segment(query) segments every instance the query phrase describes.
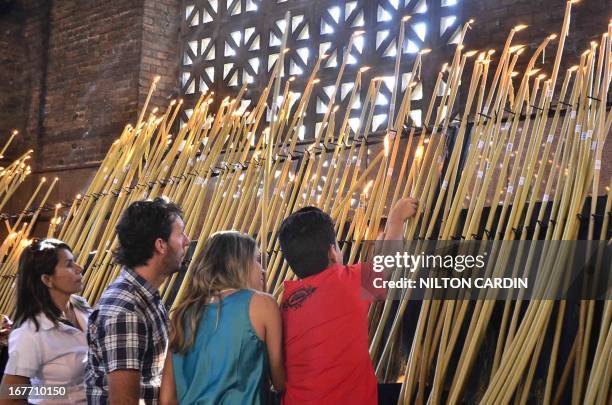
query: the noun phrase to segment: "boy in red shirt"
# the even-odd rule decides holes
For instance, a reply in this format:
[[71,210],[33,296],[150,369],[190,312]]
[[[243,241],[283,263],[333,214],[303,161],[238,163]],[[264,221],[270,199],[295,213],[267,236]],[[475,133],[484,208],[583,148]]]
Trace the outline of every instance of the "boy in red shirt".
[[[348,400],[353,404],[377,404],[377,381],[369,354],[367,320],[369,302],[362,297],[362,284],[361,265],[343,265],[342,255],[335,238],[334,224],[330,216],[316,207],[306,207],[292,214],[283,221],[279,235],[281,248],[284,256],[299,280],[284,282],[284,292],[281,304],[285,358],[286,384],[283,399],[283,405],[302,404],[335,404]],[[417,200],[408,198],[400,200],[390,212],[385,229],[385,240],[402,240],[403,223],[416,213]]]

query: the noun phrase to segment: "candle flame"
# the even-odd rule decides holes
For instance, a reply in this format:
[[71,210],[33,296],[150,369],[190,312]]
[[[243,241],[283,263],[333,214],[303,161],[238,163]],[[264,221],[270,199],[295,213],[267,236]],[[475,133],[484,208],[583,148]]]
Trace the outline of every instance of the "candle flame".
[[430,53],[432,50],[429,48],[424,48],[426,49],[422,49],[419,53],[422,55]]
[[363,30],[357,30],[359,31],[355,31],[353,34],[354,37],[363,35],[364,33],[365,35],[365,31]]
[[81,194],[77,194],[76,197],[76,199],[81,199],[82,197],[82,195]]
[[516,32],[520,31],[528,27],[528,25],[524,24],[519,24],[517,25],[512,29]]
[[366,185],[363,190],[363,193],[366,197],[369,193],[371,188],[372,188],[374,181],[372,180],[370,180]]
[[544,73],[542,73],[536,77],[538,78],[536,79],[540,80],[544,79],[547,75]]
[[42,177],[41,180],[42,183],[46,182],[46,177]]
[[404,22],[409,21],[412,17],[411,15],[407,15],[403,17],[402,20]]
[[162,76],[159,75],[155,76],[155,77],[153,81],[153,84],[157,84],[160,81],[161,77]]
[[556,34],[552,34],[549,36],[548,37],[549,40],[553,40],[557,38],[558,35]]
[[360,74],[361,73],[363,73],[369,70],[370,70],[371,67],[367,66],[365,66],[359,69]]
[[572,67],[568,69],[568,72],[572,72],[576,71],[579,67],[578,65],[576,65],[572,66]]
[[390,144],[389,134],[386,134],[384,138],[384,154],[385,158],[388,157],[389,154]]
[[468,58],[473,56],[477,54],[479,52],[475,50],[472,51],[468,51],[470,52],[465,53],[465,56]]
[[414,155],[415,160],[419,160],[423,157],[424,149],[423,145],[419,145],[415,151],[415,157]]
[[20,132],[19,131],[15,129],[14,131],[13,129],[12,135],[16,135]]
[[61,203],[57,203],[59,204],[56,204],[55,208],[58,209],[62,207]]
[[494,49],[490,49],[487,53],[489,56],[495,54],[496,50]]

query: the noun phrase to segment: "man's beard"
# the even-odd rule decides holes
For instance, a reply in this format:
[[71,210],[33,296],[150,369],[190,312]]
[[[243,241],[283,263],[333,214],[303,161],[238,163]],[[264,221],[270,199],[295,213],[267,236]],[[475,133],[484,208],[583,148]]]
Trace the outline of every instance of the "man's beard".
[[185,255],[174,254],[174,251],[171,256],[167,256],[164,265],[168,274],[171,275],[180,272],[183,267],[185,260]]

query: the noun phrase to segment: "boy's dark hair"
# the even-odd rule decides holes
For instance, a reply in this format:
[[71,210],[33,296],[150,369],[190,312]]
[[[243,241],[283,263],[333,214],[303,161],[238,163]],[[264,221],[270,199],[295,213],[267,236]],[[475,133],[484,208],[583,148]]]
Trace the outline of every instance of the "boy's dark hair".
[[131,268],[144,265],[153,255],[155,241],[159,238],[168,241],[172,230],[172,224],[178,217],[182,217],[182,211],[179,206],[162,197],[158,197],[153,200],[143,200],[132,203],[122,214],[116,227],[119,243],[119,247],[113,252],[115,261],[119,264]]
[[305,207],[293,213],[286,218],[281,225],[279,233],[279,239],[283,255],[294,272],[300,279],[317,274],[326,269],[329,265],[328,251],[331,246],[336,244],[334,224],[330,216],[318,208],[314,207]]

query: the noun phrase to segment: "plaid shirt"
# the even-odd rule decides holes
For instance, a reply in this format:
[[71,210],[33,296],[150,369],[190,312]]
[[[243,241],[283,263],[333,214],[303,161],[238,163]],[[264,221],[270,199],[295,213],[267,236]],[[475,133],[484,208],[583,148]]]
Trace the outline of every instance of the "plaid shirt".
[[159,391],[168,342],[168,316],[158,291],[132,270],[125,267],[119,276],[105,291],[89,319],[88,333],[89,355],[86,376],[86,391],[89,404],[106,404],[108,400],[108,385],[107,374],[116,370],[139,370],[141,374],[140,397],[147,404],[157,404],[159,400]]

